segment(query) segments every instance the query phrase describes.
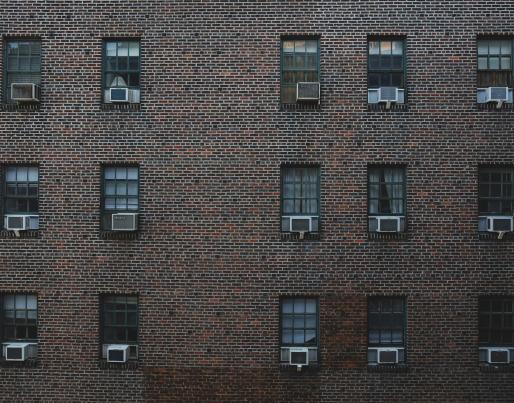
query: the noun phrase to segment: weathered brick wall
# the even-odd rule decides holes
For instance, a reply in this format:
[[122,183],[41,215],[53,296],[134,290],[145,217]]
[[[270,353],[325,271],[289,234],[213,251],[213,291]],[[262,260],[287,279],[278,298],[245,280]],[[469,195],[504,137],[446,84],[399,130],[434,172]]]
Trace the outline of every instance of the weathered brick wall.
[[[478,368],[477,297],[486,294],[514,294],[512,241],[479,241],[476,231],[478,163],[513,163],[513,111],[478,110],[475,101],[476,74],[475,41],[478,33],[514,34],[514,5],[509,1],[227,1],[3,0],[0,9],[0,34],[4,37],[35,36],[42,38],[42,103],[40,111],[0,111],[0,163],[40,163],[40,237],[35,239],[0,239],[0,291],[37,291],[39,300],[39,364],[37,368],[0,368],[0,399],[6,401],[224,401],[511,402],[514,398],[512,373],[483,373]],[[320,163],[323,230],[320,241],[282,241],[280,235],[280,164],[291,161]],[[407,164],[409,237],[404,241],[368,241],[366,211],[366,165],[379,162]],[[366,35],[393,33],[407,37],[408,111],[368,112],[366,101]],[[141,167],[141,232],[138,240],[105,240],[99,239],[100,163],[135,162]],[[366,368],[367,295],[406,295],[408,315],[407,338],[408,373],[371,373]],[[280,112],[280,36],[288,34],[320,34],[322,102],[320,111]],[[321,367],[298,374],[279,367],[279,295],[314,294],[320,297]],[[107,292],[140,293],[140,357],[138,370],[99,369],[99,294]],[[101,111],[101,42],[108,37],[141,37],[142,90],[140,111]]]

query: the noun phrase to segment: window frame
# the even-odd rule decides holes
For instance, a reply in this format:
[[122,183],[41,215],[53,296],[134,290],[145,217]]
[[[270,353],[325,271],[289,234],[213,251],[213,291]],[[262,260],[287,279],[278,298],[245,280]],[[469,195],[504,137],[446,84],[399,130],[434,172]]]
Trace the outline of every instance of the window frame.
[[[320,335],[320,300],[319,296],[307,295],[281,295],[279,298],[278,314],[279,318],[279,336],[278,334],[279,349],[284,348],[304,347],[307,348],[318,348],[318,363],[319,361]],[[283,328],[283,314],[282,309],[283,305],[283,301],[288,299],[305,299],[303,300],[314,299],[316,302],[316,344],[309,345],[305,343],[301,345],[292,343],[293,344],[285,344],[282,342]],[[306,327],[303,328],[305,334]],[[307,315],[304,311],[303,316]],[[294,340],[294,334],[293,336],[293,342]],[[280,358],[280,352],[279,354],[279,360]]]
[[310,214],[300,213],[292,215],[285,215],[284,212],[283,206],[284,196],[283,198],[284,190],[284,171],[287,169],[312,168],[317,169],[317,191],[318,229],[318,233],[322,231],[322,222],[321,199],[321,164],[313,164],[305,163],[307,164],[296,163],[292,164],[286,163],[288,164],[281,164],[280,169],[280,221],[280,232],[282,232],[282,218],[286,216],[294,216],[298,217],[301,216],[310,217],[314,215]]
[[[101,55],[102,59],[101,64],[102,68],[101,77],[101,99],[102,103],[105,103],[105,90],[112,87],[106,87],[106,78],[107,74],[117,72],[121,72],[121,70],[113,71],[107,69],[107,43],[114,42],[138,42],[139,47],[138,68],[137,72],[139,73],[139,87],[129,86],[125,88],[132,89],[139,89],[139,105],[142,101],[141,94],[142,74],[141,67],[142,63],[141,62],[142,57],[141,48],[141,37],[110,37],[106,38],[103,38],[102,43],[102,51]],[[127,69],[122,71],[128,73],[134,73],[134,71]],[[127,58],[129,57],[127,54]]]
[[[41,38],[36,36],[22,36],[18,37],[8,37],[4,38],[2,52],[3,58],[2,75],[3,73],[2,82],[2,93],[1,102],[4,104],[17,104],[8,98],[8,83],[9,79],[8,64],[8,45],[13,42],[39,42],[40,46],[39,65],[39,84],[35,83],[37,85],[42,86],[43,56],[43,43]],[[28,73],[37,74],[33,72],[26,72]],[[37,103],[41,103],[40,99]]]
[[[1,312],[0,319],[0,334],[1,344],[23,342],[37,344],[39,339],[39,299],[37,293],[27,292],[14,292],[10,293],[4,293],[0,295]],[[20,310],[16,308],[16,296],[25,296],[25,306],[27,306],[27,297],[32,296],[36,298],[36,322],[35,326],[36,338],[16,338],[9,339],[5,337],[5,328],[11,325],[6,325],[4,322],[5,310],[4,305],[6,296],[10,296],[14,297],[14,309],[13,309],[16,319],[16,311]],[[15,320],[14,324],[10,327],[14,327],[15,337],[19,325],[28,328],[27,322],[28,316],[27,312],[34,310],[26,308],[22,310],[25,311],[25,321],[23,325],[17,324]],[[26,333],[27,329],[25,329]]]
[[[483,295],[478,297],[478,316],[477,320],[478,340],[478,346],[482,348],[487,347],[507,347],[514,348],[514,296],[502,295]],[[492,318],[493,314],[500,315],[502,316],[502,327],[498,328],[501,330],[496,329],[496,332],[505,332],[505,326],[503,326],[506,314],[504,308],[504,303],[508,301],[511,305],[512,326],[510,329],[512,342],[509,344],[501,342],[499,343],[495,343],[491,342],[491,334],[493,330],[492,324],[487,327],[488,337],[488,341],[482,343],[481,338],[482,330],[486,328],[481,326],[480,317],[485,314],[481,309],[481,303],[486,300],[488,301],[490,308],[487,312],[489,319],[489,323],[492,323]],[[501,301],[502,308],[502,312],[493,311],[492,308],[493,301]]]
[[[1,213],[2,221],[0,225],[0,228],[5,229],[5,214],[20,215],[27,215],[40,216],[40,194],[41,174],[41,170],[39,164],[34,163],[20,164],[6,164],[1,166],[1,173],[0,178],[2,182],[1,191],[0,189],[1,194],[0,213]],[[38,206],[37,212],[25,212],[7,213],[7,199],[18,199],[18,197],[7,197],[7,168],[37,168],[38,172],[38,180],[37,197],[33,197],[25,196],[19,198],[28,199],[36,199]],[[27,184],[34,183],[32,182],[26,181]],[[33,229],[30,231],[36,231],[40,229]]]
[[[317,61],[316,65],[318,81],[316,81],[320,83],[320,98],[319,102],[321,102],[321,62],[320,64],[321,56],[321,35],[284,35],[280,37],[279,45],[280,47],[280,84],[279,103],[281,108],[288,105],[296,105],[301,104],[297,101],[291,103],[283,102],[282,98],[283,86],[284,62],[284,58],[283,43],[286,41],[316,40],[317,44]],[[314,71],[307,69],[300,69],[294,71]]]
[[[478,54],[479,42],[482,41],[510,41],[511,46],[511,50],[510,59],[511,59],[510,68],[510,85],[506,85],[512,90],[514,86],[514,36],[490,35],[485,36],[478,36],[475,41],[475,50],[476,72],[477,79],[476,86],[477,90],[480,88],[488,88],[485,86],[479,86],[480,74],[482,72],[505,72],[509,71],[508,69],[501,69],[501,49],[500,54],[496,55],[499,57],[499,65],[500,69],[479,69],[479,58],[484,56]],[[488,51],[487,56],[488,67],[490,55],[489,51]],[[488,43],[488,50],[490,46]]]
[[[375,295],[371,296],[368,296],[367,303],[367,349],[382,348],[403,348],[405,352],[407,348],[407,297],[399,295]],[[396,343],[384,344],[379,341],[378,343],[370,343],[370,302],[373,300],[384,300],[388,299],[392,301],[398,299],[402,300],[403,309],[402,332],[402,343]]]
[[[111,231],[111,229],[105,228],[104,219],[107,214],[124,213],[134,213],[139,215],[141,210],[141,201],[140,197],[141,193],[141,169],[138,163],[129,163],[125,164],[119,163],[114,163],[112,164],[106,163],[101,165],[100,188],[100,227],[101,231]],[[126,210],[112,209],[106,209],[105,206],[106,193],[105,192],[106,185],[105,181],[105,172],[107,168],[126,168],[124,169],[133,168],[138,168],[138,176],[137,183],[138,181],[137,191],[138,207],[136,210],[124,209]],[[134,232],[138,232],[137,228]]]
[[[505,165],[478,165],[477,184],[477,210],[478,216],[499,216],[514,217],[514,165],[505,164]],[[482,198],[480,188],[482,184],[480,177],[486,170],[490,176],[492,171],[496,171],[501,172],[501,176],[508,170],[511,176],[511,196],[510,200],[511,206],[511,211],[509,214],[493,212],[482,212],[480,206],[482,199],[491,200],[495,200],[490,197]],[[503,207],[503,202],[508,199],[502,199],[498,199]],[[487,182],[490,190],[491,182]],[[500,186],[503,186],[503,182],[500,180]]]
[[[102,357],[103,346],[111,344],[126,344],[130,346],[134,345],[139,347],[140,341],[140,297],[138,293],[105,293],[100,295],[99,314],[100,318],[99,322],[100,328],[99,332],[100,336],[100,357]],[[115,342],[106,340],[105,331],[106,326],[105,315],[106,311],[105,308],[107,299],[113,297],[125,297],[123,298],[131,297],[135,297],[137,301],[136,318],[137,323],[135,327],[136,329],[136,342],[131,342],[127,340],[123,341],[117,341]],[[124,327],[126,333],[128,328],[133,328],[134,326],[126,326],[109,326],[112,327]],[[125,301],[125,309],[121,311],[125,313],[125,318],[128,311],[126,308],[127,303]],[[120,312],[120,310],[109,311],[110,312]]]
[[[368,217],[383,216],[389,216],[394,217],[401,216],[405,217],[405,224],[407,221],[407,165],[403,164],[369,164],[367,170],[367,213]],[[403,214],[385,213],[370,213],[371,199],[370,195],[371,193],[371,189],[370,174],[373,169],[389,169],[400,169],[402,172],[402,178],[403,190],[402,194],[403,206]],[[379,183],[379,196],[380,194],[380,180]],[[388,199],[393,201],[393,198]],[[380,200],[380,196],[379,198],[376,200]]]
[[[397,87],[402,90],[404,95],[403,104],[408,104],[408,98],[407,63],[407,35],[368,35],[367,40],[366,52],[367,54],[366,89],[367,87],[366,96],[366,103],[368,103],[368,93],[370,89],[375,89],[369,86],[369,82],[370,66],[370,42],[379,41],[379,42],[386,41],[402,41],[402,68],[397,70],[392,69],[388,72],[401,72],[402,74],[403,87]],[[383,70],[376,70],[376,72],[383,72]]]

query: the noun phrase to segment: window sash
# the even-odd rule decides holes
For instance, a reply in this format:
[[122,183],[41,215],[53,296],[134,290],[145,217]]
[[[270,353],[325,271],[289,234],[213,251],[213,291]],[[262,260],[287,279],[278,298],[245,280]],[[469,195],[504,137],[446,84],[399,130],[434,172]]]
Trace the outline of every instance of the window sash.
[[[10,88],[11,84],[15,82],[41,84],[41,40],[11,40],[6,43],[4,54],[4,78],[3,82],[4,100],[8,103],[12,102]],[[18,50],[15,55],[9,53],[11,46],[16,44]],[[20,55],[21,46],[25,47],[24,54]]]
[[[403,89],[405,88],[405,40],[400,38],[370,38],[368,41],[368,88],[376,88],[388,86],[394,86]],[[388,50],[384,49],[386,44],[389,44]],[[372,48],[376,49],[379,52],[372,51]],[[399,54],[397,48],[400,48],[401,52]]]
[[[140,177],[139,168],[135,166],[104,166],[102,176],[102,210],[109,213],[124,212],[139,212],[139,195]],[[137,169],[137,178],[129,178],[129,169]],[[107,177],[108,170],[114,170],[115,174],[114,178]],[[118,171],[120,173],[123,178],[118,178]],[[124,170],[124,176],[119,170]]]
[[514,298],[508,297],[485,297],[479,299],[479,344],[483,346],[514,346]]
[[[405,343],[405,322],[406,318],[405,299],[398,297],[375,297],[368,300],[368,347],[392,346],[403,347]],[[376,307],[379,309],[372,309]]]
[[479,168],[479,187],[478,191],[479,199],[479,210],[480,214],[497,214],[501,215],[505,214],[510,215],[514,215],[514,169],[510,167],[502,168]]
[[[4,214],[38,214],[39,208],[39,171],[38,167],[32,166],[7,166],[4,170]],[[16,178],[18,175],[18,170],[27,170],[27,180],[9,179],[8,171],[14,170]],[[29,177],[29,171],[32,175],[35,168],[36,172],[37,180],[31,180]],[[31,194],[31,189],[34,194]]]
[[[387,166],[371,167],[368,171],[368,215],[405,215],[406,203],[405,168],[401,167]],[[388,180],[387,176],[391,177]]]
[[319,216],[319,202],[320,186],[319,167],[295,166],[282,167],[282,183],[281,200],[282,216],[293,216],[298,215],[315,216]]
[[[1,318],[2,330],[2,341],[17,341],[21,340],[28,341],[32,341],[37,340],[38,314],[37,296],[30,294],[7,294],[2,297],[2,314]],[[29,304],[29,297],[33,302]],[[35,301],[35,307],[28,306],[33,305]]]
[[[141,56],[140,41],[138,40],[110,40],[104,42],[103,61],[103,85],[104,89],[119,87],[121,88],[125,88],[125,86],[121,86],[111,85],[113,80],[107,80],[110,75],[113,79],[119,75],[124,76],[124,80],[126,84],[126,88],[133,89],[139,89],[140,87]],[[127,50],[127,55],[119,55],[120,49],[125,45]],[[134,45],[137,44],[137,56],[132,56],[131,53]],[[115,56],[108,55],[109,49],[114,46],[115,52]],[[133,83],[137,80],[137,84]]]
[[[280,346],[318,346],[319,334],[319,307],[317,298],[301,297],[289,297],[280,299]],[[292,304],[293,310],[290,312],[284,312],[286,303]],[[315,307],[314,311],[308,309],[308,306]]]
[[[137,344],[138,340],[139,316],[139,305],[137,296],[129,295],[114,295],[110,296],[104,296],[102,300],[102,344],[118,344],[122,343],[133,344]],[[129,324],[129,316],[135,316],[135,323]],[[121,314],[123,320],[118,320]],[[129,306],[135,306],[132,308]]]

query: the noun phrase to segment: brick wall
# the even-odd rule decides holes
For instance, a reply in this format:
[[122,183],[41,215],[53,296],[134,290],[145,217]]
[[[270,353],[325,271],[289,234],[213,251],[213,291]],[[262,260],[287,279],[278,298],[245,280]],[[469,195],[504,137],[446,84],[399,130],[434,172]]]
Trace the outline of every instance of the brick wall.
[[[242,401],[512,402],[514,391],[511,373],[480,372],[478,364],[477,296],[514,293],[512,274],[513,243],[477,239],[477,166],[483,163],[513,163],[513,111],[479,110],[475,102],[477,33],[514,34],[513,5],[508,1],[364,1],[149,1],[3,0],[0,15],[0,34],[4,37],[35,36],[42,40],[42,103],[39,111],[0,111],[0,163],[38,163],[40,168],[40,237],[32,239],[4,238],[0,240],[0,291],[37,292],[39,305],[39,362],[37,368],[0,368],[0,401]],[[288,241],[280,237],[280,165],[289,162],[320,163],[323,230],[320,240]],[[406,163],[409,236],[405,240],[369,241],[367,236],[366,185],[368,163]],[[295,34],[320,35],[322,98],[320,111],[280,111],[280,36]],[[407,111],[368,111],[366,100],[366,52],[368,34],[394,34],[406,36],[408,105]],[[99,294],[111,292],[139,293],[140,310],[140,357],[137,369],[99,369]],[[404,295],[407,299],[407,373],[367,372],[367,296],[371,295]],[[104,240],[99,237],[101,163],[134,162],[140,166],[140,234],[138,240]],[[318,368],[298,373],[278,365],[280,295],[319,295],[321,364]],[[141,107],[139,111],[104,111],[101,107],[101,40],[112,37],[141,38]]]

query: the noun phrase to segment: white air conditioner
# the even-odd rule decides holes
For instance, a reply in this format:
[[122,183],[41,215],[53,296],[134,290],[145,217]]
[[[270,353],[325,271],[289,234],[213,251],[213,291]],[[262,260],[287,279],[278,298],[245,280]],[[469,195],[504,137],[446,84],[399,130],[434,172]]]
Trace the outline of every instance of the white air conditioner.
[[487,351],[487,362],[491,364],[508,364],[510,361],[510,353],[509,349],[505,348],[488,348]]
[[116,344],[112,344],[107,347],[107,361],[110,362],[115,362],[122,363],[127,362],[129,354],[129,347],[128,345]]
[[320,97],[320,82],[297,82],[297,90],[296,97],[297,101],[319,101]]
[[28,357],[29,343],[7,343],[4,347],[4,355],[6,361],[25,361]]
[[135,231],[137,228],[137,213],[116,213],[112,215],[112,228],[111,226],[112,231]]
[[398,362],[398,348],[377,348],[377,363],[380,364],[397,364]]
[[109,88],[108,92],[109,94],[109,102],[114,103],[128,103],[129,101],[129,89],[127,88]]
[[377,232],[401,232],[401,217],[397,216],[373,216],[377,221]]
[[9,230],[18,231],[23,231],[29,229],[30,225],[29,221],[31,216],[29,215],[9,214],[5,216],[4,221],[4,225],[5,229]]
[[290,347],[289,350],[289,365],[296,366],[299,371],[304,366],[309,366],[309,352],[308,348],[302,347]]
[[509,98],[509,88],[507,87],[489,87],[487,88],[486,89],[486,102],[494,102],[499,103],[500,107],[503,102],[507,102]]
[[40,88],[37,84],[31,83],[11,83],[11,98],[13,101],[26,102],[38,102],[40,99]]
[[513,217],[509,216],[487,216],[487,232],[495,232],[499,233],[512,232],[513,230]]
[[306,216],[289,216],[289,232],[302,233],[313,232],[313,219],[318,217]]
[[388,108],[390,107],[391,103],[397,103],[399,99],[398,88],[396,87],[380,87],[378,90],[378,102],[381,103],[386,103],[386,107]]

